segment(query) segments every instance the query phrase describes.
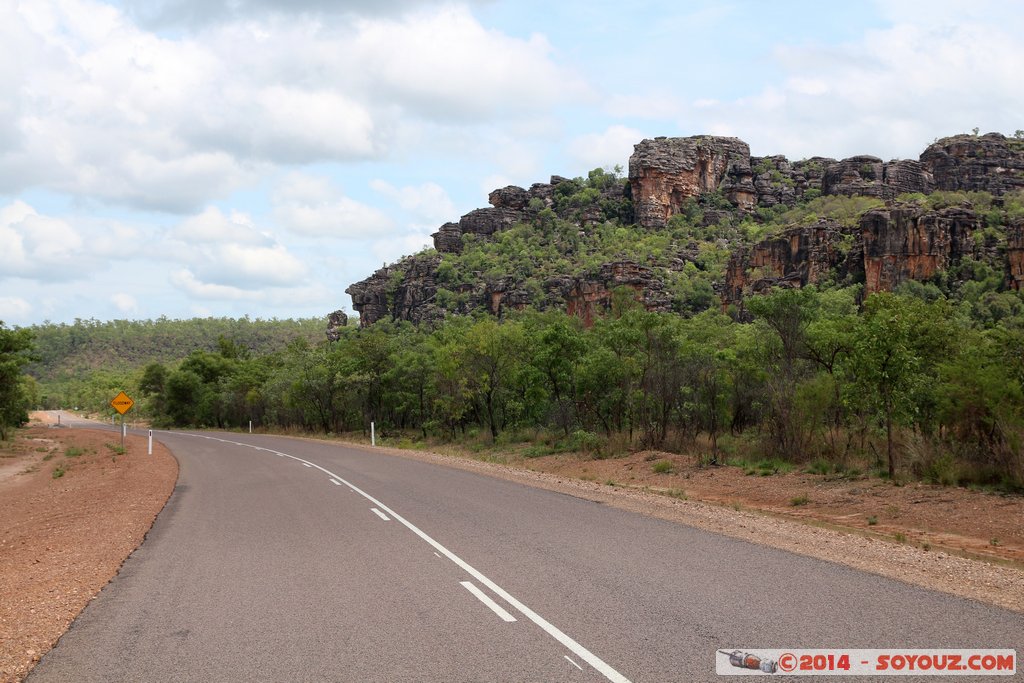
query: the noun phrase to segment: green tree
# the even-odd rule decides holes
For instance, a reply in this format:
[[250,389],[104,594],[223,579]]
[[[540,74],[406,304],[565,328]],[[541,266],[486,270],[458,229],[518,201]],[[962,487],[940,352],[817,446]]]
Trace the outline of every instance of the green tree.
[[23,375],[24,368],[34,358],[33,333],[27,329],[9,329],[0,320],[0,439],[6,440],[11,428],[17,427],[27,422],[29,403],[31,399],[29,389]]
[[946,313],[940,303],[927,304],[919,299],[904,297],[889,293],[875,293],[865,301],[863,314],[854,334],[850,363],[851,376],[856,378],[857,399],[879,417],[885,429],[887,468],[890,477],[895,476],[896,460],[894,426],[922,419],[921,411],[928,409],[927,402],[935,399],[934,391],[927,390],[928,378],[932,375],[941,352],[950,337],[950,331],[945,325]]

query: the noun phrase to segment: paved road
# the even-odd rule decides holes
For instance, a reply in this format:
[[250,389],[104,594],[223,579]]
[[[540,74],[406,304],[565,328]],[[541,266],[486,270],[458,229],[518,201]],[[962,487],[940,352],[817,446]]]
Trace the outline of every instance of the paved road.
[[1018,614],[913,587],[835,565],[641,516],[573,497],[435,465],[354,449],[277,436],[158,433],[181,463],[176,490],[142,546],[34,671],[29,682],[72,681],[714,681],[715,649],[743,647],[943,648],[947,647],[1024,648],[1024,618]]

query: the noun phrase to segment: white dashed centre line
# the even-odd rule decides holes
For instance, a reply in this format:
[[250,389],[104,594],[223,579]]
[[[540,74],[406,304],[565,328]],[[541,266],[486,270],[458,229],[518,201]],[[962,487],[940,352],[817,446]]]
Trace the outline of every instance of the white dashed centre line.
[[[524,604],[478,570],[370,494],[354,486],[343,478],[321,466],[311,463],[293,455],[277,452],[278,456],[287,457],[300,462],[309,467],[314,467],[347,485],[351,491],[384,509],[402,525],[446,557],[500,597],[517,611],[540,628],[550,636],[582,659],[612,683],[630,683],[628,679],[594,654]],[[256,447],[252,445],[220,439],[215,440],[246,447]],[[372,511],[387,522],[389,518],[375,507]],[[211,438],[203,435],[178,432],[178,434]]]
[[570,662],[570,663],[581,671],[583,671],[583,670],[582,666],[581,666],[569,657],[566,655],[564,655],[565,659]]
[[374,513],[384,521],[390,521],[388,517],[382,512],[376,508],[372,508],[372,512]]
[[342,483],[334,479],[330,479],[331,483],[337,486],[340,486],[341,484]]
[[462,580],[461,585],[465,588],[485,605],[489,608],[501,619],[506,622],[514,622],[517,620],[513,616],[499,605],[492,599],[471,582]]

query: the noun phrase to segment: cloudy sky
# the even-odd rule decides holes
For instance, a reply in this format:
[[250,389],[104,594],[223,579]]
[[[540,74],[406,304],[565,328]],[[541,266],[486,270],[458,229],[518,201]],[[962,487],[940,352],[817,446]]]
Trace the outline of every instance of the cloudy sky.
[[645,137],[716,134],[741,136],[756,155],[916,157],[934,138],[979,128],[1009,134],[1024,126],[1024,4],[1005,2],[713,2],[474,0],[0,0],[0,319],[10,325],[95,319],[209,316],[306,317],[352,306],[343,289],[387,262],[420,249],[439,225],[485,204],[488,190],[627,163],[633,145]]

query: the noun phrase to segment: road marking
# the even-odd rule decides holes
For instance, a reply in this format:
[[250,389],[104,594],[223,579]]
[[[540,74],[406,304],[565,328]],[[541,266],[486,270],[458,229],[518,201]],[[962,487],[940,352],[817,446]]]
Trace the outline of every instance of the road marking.
[[341,484],[342,483],[334,479],[330,479],[331,483],[337,486],[340,486]]
[[583,671],[583,668],[576,662],[566,655],[564,655],[565,659],[581,671]]
[[439,558],[441,558],[441,555],[439,554],[435,551],[434,554],[436,556]]
[[[357,493],[389,514],[393,518],[461,568],[564,646],[583,660],[613,683],[630,683],[629,679],[624,676],[552,624],[521,602],[487,577],[400,515],[368,493],[356,487],[345,479],[325,468],[293,455],[281,453],[279,454],[316,468],[346,484],[353,492]],[[182,432],[168,432],[174,434],[199,435]],[[250,444],[236,443],[240,446],[250,446]]]
[[304,466],[308,467],[312,467],[313,466],[308,463],[304,463],[303,462]]
[[468,581],[462,581],[461,584],[465,588],[485,605],[489,608],[501,619],[506,622],[514,622],[517,620],[513,616],[504,609],[472,583]]
[[380,510],[376,508],[372,508],[372,511],[384,521],[390,521],[388,517],[382,512]]

